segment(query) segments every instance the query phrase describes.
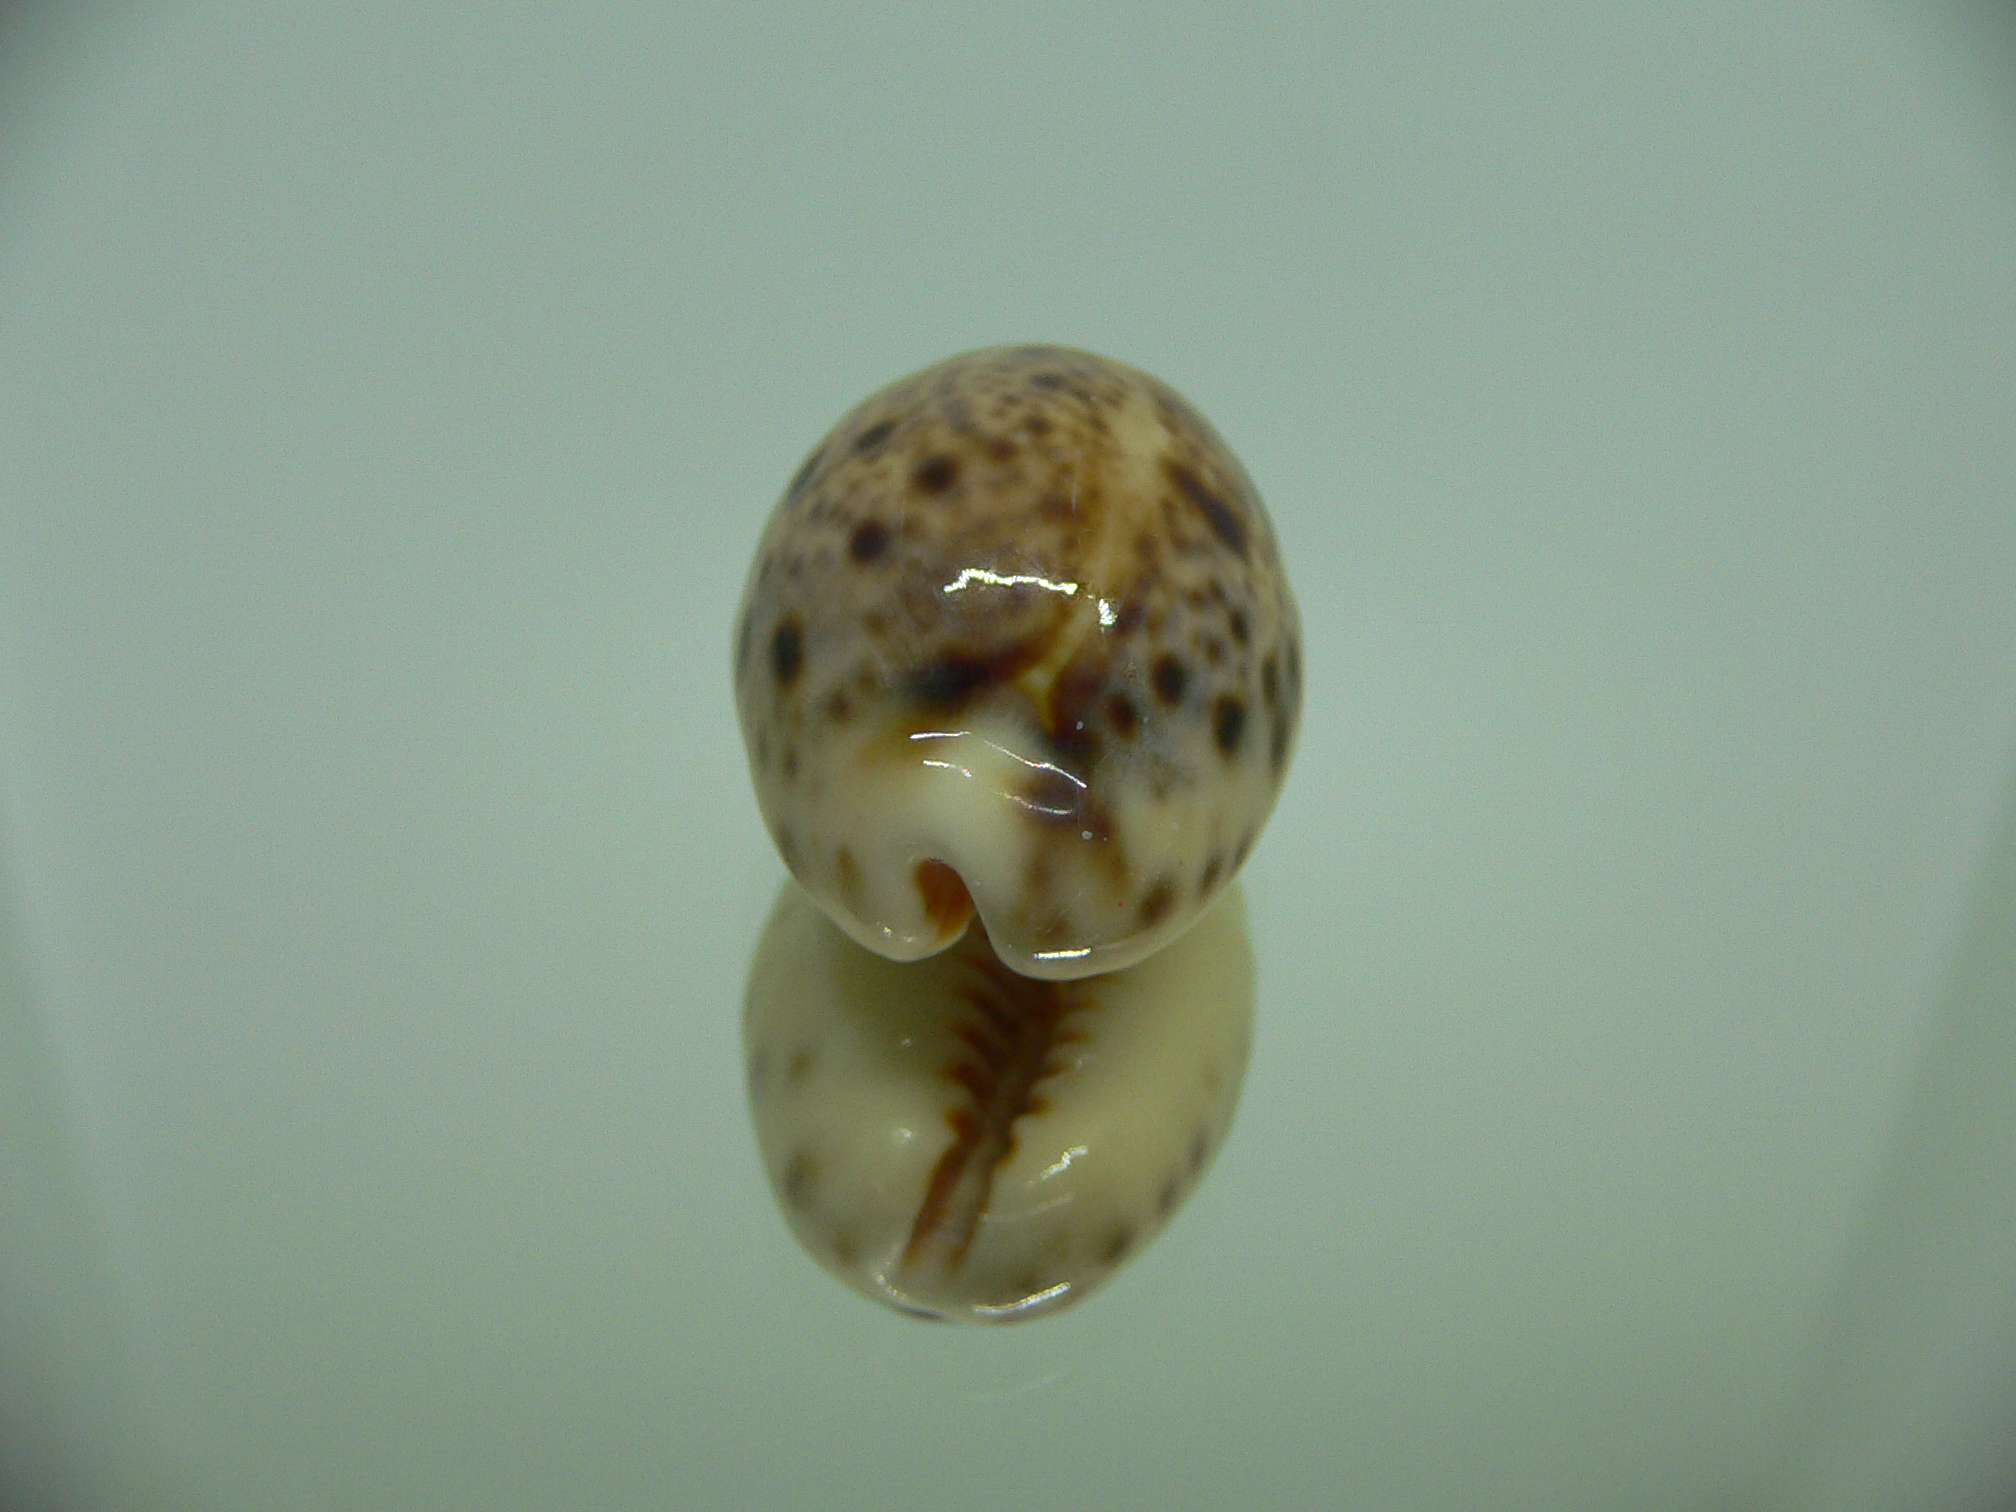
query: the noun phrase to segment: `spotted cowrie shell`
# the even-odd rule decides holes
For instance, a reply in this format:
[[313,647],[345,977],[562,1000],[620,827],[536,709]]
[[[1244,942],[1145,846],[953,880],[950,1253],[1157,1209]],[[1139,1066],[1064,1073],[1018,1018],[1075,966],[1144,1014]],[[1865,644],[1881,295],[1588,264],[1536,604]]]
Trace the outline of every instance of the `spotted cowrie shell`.
[[1273,805],[1293,747],[1302,685],[1297,617],[1270,522],[1242,467],[1205,421],[1171,389],[1145,374],[1081,350],[1013,346],[954,357],[876,393],[843,418],[798,469],[763,534],[738,617],[734,655],[737,702],[761,811],[793,876],[841,928],[870,950],[896,960],[922,959],[958,941],[976,912],[1002,962],[1022,976],[1069,980],[1144,959],[1192,924],[1239,870]]
[[779,1202],[805,1248],[856,1288],[913,1314],[995,1321],[1039,1315],[1084,1295],[1165,1224],[1225,1137],[1247,1057],[1254,983],[1241,899],[1226,895],[1274,804],[1293,749],[1302,687],[1298,621],[1270,521],[1240,464],[1194,408],[1147,374],[1078,350],[1029,345],[957,356],[881,390],[845,416],[799,467],[764,532],[738,614],[733,661],[737,702],[760,810],[792,875],[752,964],[744,1021],[752,1118]]

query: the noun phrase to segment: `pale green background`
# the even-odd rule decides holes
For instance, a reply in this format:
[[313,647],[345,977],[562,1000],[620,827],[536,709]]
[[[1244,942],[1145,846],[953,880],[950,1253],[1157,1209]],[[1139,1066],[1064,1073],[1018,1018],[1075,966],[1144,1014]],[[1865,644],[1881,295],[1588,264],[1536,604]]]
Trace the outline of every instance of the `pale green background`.
[[[0,1502],[157,1509],[876,1508],[1895,1509],[1978,1506],[2016,1451],[2016,353],[2016,70],[1986,13],[1859,5],[1550,8],[160,5],[16,14],[0,47]],[[866,390],[956,349],[1029,338],[1090,346],[1168,378],[1216,421],[1270,500],[1307,626],[1308,704],[1297,768],[1246,880],[1260,970],[1258,1037],[1241,1117],[1212,1175],[1166,1236],[1084,1307],[1018,1331],[934,1330],[856,1300],[795,1250],[764,1186],[743,1109],[736,1018],[749,952],[779,876],[747,790],[725,674],[728,620],[763,513],[812,439]]]

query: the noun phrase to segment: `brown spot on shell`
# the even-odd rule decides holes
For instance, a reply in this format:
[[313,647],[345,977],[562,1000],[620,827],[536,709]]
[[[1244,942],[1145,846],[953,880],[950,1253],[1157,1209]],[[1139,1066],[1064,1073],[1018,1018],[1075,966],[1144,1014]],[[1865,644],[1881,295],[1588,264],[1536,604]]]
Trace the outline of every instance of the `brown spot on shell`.
[[849,554],[856,563],[865,564],[875,561],[883,555],[889,543],[888,529],[879,520],[863,520],[855,528],[849,537]]
[[770,651],[773,674],[780,688],[790,686],[802,668],[804,656],[802,623],[796,615],[787,615],[776,627],[772,637]]
[[863,431],[856,439],[854,445],[858,454],[867,455],[876,451],[889,438],[895,427],[893,421],[883,420]]
[[1157,881],[1141,899],[1141,920],[1143,928],[1151,928],[1160,923],[1168,916],[1175,902],[1175,889],[1171,879],[1163,878]]
[[1077,820],[1080,830],[1107,849],[1113,864],[1124,872],[1125,866],[1124,848],[1119,842],[1117,826],[1112,814],[1099,801],[1096,795],[1088,788],[1086,799]]
[[1244,703],[1235,696],[1227,694],[1218,696],[1213,705],[1213,735],[1221,753],[1228,757],[1235,755],[1239,748],[1243,735],[1246,713]]
[[1123,693],[1116,692],[1108,699],[1106,707],[1107,721],[1117,734],[1127,739],[1132,739],[1139,728],[1140,716],[1132,701]]
[[1059,753],[1086,764],[1096,761],[1101,744],[1099,735],[1091,726],[1099,699],[1107,684],[1107,670],[1102,657],[1080,655],[1064,667],[1053,681],[1047,700],[1046,732]]
[[929,495],[943,494],[958,480],[959,464],[955,457],[940,453],[924,459],[913,472],[912,481],[918,490]]
[[787,1063],[786,1074],[788,1083],[794,1086],[801,1085],[816,1067],[818,1059],[817,1048],[809,1046],[801,1046],[793,1051]]
[[1187,683],[1187,670],[1181,660],[1173,654],[1165,653],[1154,662],[1151,676],[1154,690],[1159,700],[1166,705],[1173,706],[1181,702]]

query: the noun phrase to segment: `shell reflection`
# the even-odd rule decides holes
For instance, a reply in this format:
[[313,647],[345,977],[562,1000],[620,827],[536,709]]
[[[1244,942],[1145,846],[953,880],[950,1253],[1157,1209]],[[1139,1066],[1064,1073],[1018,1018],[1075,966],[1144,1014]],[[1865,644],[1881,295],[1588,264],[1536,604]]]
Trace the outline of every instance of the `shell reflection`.
[[1002,1322],[1047,1313],[1087,1293],[1157,1233],[1192,1189],[1227,1133],[1248,1058],[1255,976],[1242,899],[1235,886],[1197,926],[1147,960],[1119,972],[1063,983],[1023,978],[1004,968],[976,924],[954,948],[920,963],[897,964],[849,940],[793,883],[785,883],[751,965],[744,1018],[749,1094],[758,1143],[781,1207],[804,1247],[850,1286],[911,1314]]

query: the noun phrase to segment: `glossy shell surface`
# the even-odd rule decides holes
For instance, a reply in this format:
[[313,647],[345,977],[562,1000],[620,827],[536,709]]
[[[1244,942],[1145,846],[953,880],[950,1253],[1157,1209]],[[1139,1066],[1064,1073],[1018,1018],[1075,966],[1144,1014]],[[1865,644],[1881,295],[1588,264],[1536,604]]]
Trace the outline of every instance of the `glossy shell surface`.
[[803,462],[764,532],[737,620],[734,661],[738,708],[762,813],[789,868],[813,899],[856,941],[891,960],[920,960],[958,941],[976,910],[1001,961],[1021,976],[1069,980],[1141,961],[1195,922],[1237,873],[1273,805],[1294,744],[1302,682],[1297,618],[1271,524],[1243,468],[1207,423],[1174,391],[1146,374],[1081,350],[1015,346],[957,356],[883,389],[847,414]]

